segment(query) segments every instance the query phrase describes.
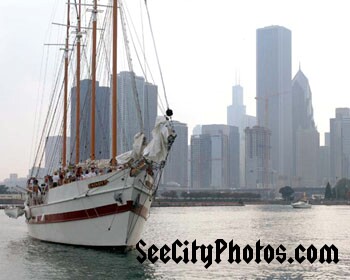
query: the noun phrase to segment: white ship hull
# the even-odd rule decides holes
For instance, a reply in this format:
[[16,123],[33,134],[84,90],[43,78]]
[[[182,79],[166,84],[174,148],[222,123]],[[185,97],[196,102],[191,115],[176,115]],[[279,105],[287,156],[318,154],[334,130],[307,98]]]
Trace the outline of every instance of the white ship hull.
[[[146,220],[149,214],[152,197],[152,190],[146,186],[145,171],[143,171],[136,177],[129,177],[130,168],[125,170],[111,173],[100,176],[74,182],[50,189],[42,204],[34,205],[26,208],[26,213],[29,235],[34,238],[45,241],[51,242],[85,246],[112,247],[133,247],[139,240]],[[101,186],[91,188],[91,182]]]

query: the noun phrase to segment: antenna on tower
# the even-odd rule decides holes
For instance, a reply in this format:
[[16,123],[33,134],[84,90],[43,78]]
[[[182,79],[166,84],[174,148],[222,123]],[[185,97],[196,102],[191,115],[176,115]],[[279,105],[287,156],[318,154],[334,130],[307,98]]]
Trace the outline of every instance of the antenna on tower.
[[240,74],[238,70],[236,70],[235,73],[235,85],[240,85]]

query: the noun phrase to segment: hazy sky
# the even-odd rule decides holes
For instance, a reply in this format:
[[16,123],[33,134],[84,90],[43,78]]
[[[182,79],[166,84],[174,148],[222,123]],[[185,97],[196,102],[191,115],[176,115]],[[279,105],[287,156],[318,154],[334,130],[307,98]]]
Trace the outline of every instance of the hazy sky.
[[[157,45],[170,104],[175,114],[175,119],[187,123],[190,135],[195,124],[226,123],[226,108],[231,102],[231,88],[236,82],[237,72],[244,90],[244,98],[248,113],[255,115],[256,39],[256,29],[271,25],[280,25],[292,30],[292,75],[294,76],[300,64],[302,70],[309,80],[313,96],[315,120],[321,134],[321,143],[323,143],[323,133],[329,130],[329,118],[333,117],[335,107],[350,107],[350,101],[347,97],[350,93],[349,75],[350,51],[348,1],[332,0],[309,1],[301,0],[286,1],[276,0],[247,0],[243,1],[225,0],[210,1],[206,0],[148,0]],[[53,19],[63,22],[62,13],[54,13],[58,6],[67,2],[63,0],[12,0],[0,2],[1,15],[0,20],[0,55],[1,61],[0,74],[0,136],[0,180],[8,177],[10,173],[17,173],[21,176],[25,176],[31,164],[33,148],[34,123],[35,113],[38,102],[39,81],[43,50],[43,45],[49,37],[53,38],[48,28]]]

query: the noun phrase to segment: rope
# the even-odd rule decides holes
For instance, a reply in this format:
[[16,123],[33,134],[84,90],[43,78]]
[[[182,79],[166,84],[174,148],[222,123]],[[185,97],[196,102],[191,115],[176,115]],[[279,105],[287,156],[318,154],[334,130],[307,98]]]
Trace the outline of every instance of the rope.
[[129,43],[125,26],[126,22],[125,21],[124,14],[124,10],[123,5],[121,0],[120,3],[120,14],[122,23],[122,27],[124,38],[124,42],[127,55],[128,64],[130,73],[131,75],[132,89],[137,112],[140,130],[142,132],[144,131],[144,127],[143,125],[141,108],[140,103],[138,98],[138,94],[136,85],[135,74],[133,68],[129,46]]
[[166,103],[168,109],[169,107],[169,105],[166,92],[165,87],[162,70],[161,70],[158,53],[157,50],[155,42],[154,35],[151,22],[150,16],[147,4],[147,1],[145,1],[145,5],[147,13],[148,20],[151,34],[154,48],[156,57],[159,70],[161,78],[163,88],[164,96]]

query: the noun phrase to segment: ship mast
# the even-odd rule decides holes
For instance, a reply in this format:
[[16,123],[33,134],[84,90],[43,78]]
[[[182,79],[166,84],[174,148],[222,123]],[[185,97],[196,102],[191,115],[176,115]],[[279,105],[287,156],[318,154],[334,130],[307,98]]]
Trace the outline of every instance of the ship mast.
[[77,85],[76,86],[76,140],[75,138],[76,145],[75,150],[76,154],[75,159],[75,164],[78,164],[80,160],[80,69],[81,37],[81,0],[79,0],[78,8],[77,23],[77,62],[76,81]]
[[92,13],[93,13],[93,26],[92,41],[93,39],[92,46],[92,67],[91,72],[92,70],[92,83],[91,90],[92,88],[91,97],[91,134],[90,159],[93,160],[95,159],[95,110],[96,88],[96,52],[97,30],[97,0],[94,0],[94,5]]
[[113,3],[113,39],[112,53],[113,51],[112,60],[112,65],[113,63],[112,70],[112,162],[115,163],[115,158],[117,154],[117,27],[118,29],[117,22],[117,18],[118,0],[114,0]]
[[67,23],[66,30],[65,53],[65,63],[64,70],[65,68],[64,75],[64,97],[63,128],[63,140],[62,159],[62,168],[66,167],[66,153],[67,147],[66,149],[67,129],[67,106],[68,86],[68,58],[69,38],[70,18],[70,0],[68,0],[67,11]]

